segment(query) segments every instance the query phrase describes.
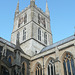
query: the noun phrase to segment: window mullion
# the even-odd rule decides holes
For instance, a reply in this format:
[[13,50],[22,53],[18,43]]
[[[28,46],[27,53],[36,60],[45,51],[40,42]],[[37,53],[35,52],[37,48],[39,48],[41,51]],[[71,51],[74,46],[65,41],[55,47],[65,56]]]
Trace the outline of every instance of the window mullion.
[[68,72],[67,60],[66,58],[66,65],[67,75],[69,75]]
[[69,59],[70,65],[71,75],[73,75],[71,63],[71,58]]
[[51,65],[49,65],[50,75],[51,75]]

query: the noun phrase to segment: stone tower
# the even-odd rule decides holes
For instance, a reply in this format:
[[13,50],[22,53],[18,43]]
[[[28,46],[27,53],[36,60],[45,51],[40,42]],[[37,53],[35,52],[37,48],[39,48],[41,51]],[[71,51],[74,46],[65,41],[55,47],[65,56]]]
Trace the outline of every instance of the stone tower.
[[16,44],[16,39],[19,38],[20,42],[20,46],[26,54],[30,55],[31,56],[35,55],[35,54],[40,52],[43,47],[44,49],[44,47],[52,44],[53,43],[52,38],[52,36],[50,24],[50,16],[47,1],[46,4],[46,11],[44,12],[39,8],[35,5],[35,0],[31,0],[30,3],[30,5],[21,12],[19,12],[19,3],[18,1],[17,7],[15,12],[14,25],[13,30],[11,36],[11,42],[15,44]]

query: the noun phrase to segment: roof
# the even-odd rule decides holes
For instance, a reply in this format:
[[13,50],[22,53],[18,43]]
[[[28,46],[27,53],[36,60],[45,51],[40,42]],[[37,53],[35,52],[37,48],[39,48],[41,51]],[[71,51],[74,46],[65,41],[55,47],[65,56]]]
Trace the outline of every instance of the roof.
[[10,46],[10,47],[15,48],[15,44],[12,43],[0,37],[0,42],[5,43]]
[[24,54],[25,54],[23,50],[22,50],[20,46],[19,37],[16,41],[15,52],[17,50]]
[[13,50],[18,49],[19,49],[20,52],[24,54],[25,54],[23,50],[18,46],[17,46],[14,44],[0,37],[0,42],[4,43],[13,48],[15,49]]
[[71,36],[58,42],[54,43],[54,44],[43,48],[40,52],[41,53],[51,49],[58,46],[66,43],[75,39],[75,38],[74,34],[73,36]]

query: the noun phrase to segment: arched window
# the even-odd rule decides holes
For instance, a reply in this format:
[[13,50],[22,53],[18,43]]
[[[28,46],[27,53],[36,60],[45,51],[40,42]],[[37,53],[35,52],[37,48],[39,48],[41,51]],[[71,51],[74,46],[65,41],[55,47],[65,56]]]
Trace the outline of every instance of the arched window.
[[74,64],[73,57],[69,54],[71,53],[66,53],[66,56],[65,54],[63,62],[64,70],[64,75],[75,75],[74,72]]
[[8,57],[8,62],[12,64],[13,61],[13,57],[11,56]]
[[43,20],[44,27],[46,28],[45,17]]
[[47,44],[47,33],[45,31],[44,36],[44,43]]
[[38,22],[40,25],[40,14],[38,14]]
[[10,56],[8,60],[9,62],[10,64],[11,62],[11,58]]
[[20,26],[20,19],[19,17],[18,24],[18,29]]
[[26,63],[23,63],[22,66],[22,75],[27,75],[26,70],[27,72],[27,67]]
[[38,28],[38,40],[42,41],[41,40],[41,30],[42,29]]
[[23,40],[26,40],[26,27],[23,31]]
[[38,64],[36,68],[36,70],[35,75],[42,75],[42,70],[41,65]]
[[20,33],[18,31],[17,35],[17,39],[20,39]]
[[48,75],[55,75],[55,69],[54,60],[51,59],[49,62],[48,67]]
[[27,21],[27,14],[25,14],[24,19],[24,25]]

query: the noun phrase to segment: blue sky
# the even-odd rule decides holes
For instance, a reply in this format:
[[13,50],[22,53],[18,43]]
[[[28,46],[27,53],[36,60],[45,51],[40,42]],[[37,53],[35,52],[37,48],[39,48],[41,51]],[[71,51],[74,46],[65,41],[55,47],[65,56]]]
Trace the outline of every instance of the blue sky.
[[[50,17],[51,21],[50,19],[52,33],[53,35],[53,42],[56,42],[68,37],[74,34],[75,18],[75,0],[47,0],[49,8],[50,13]],[[13,29],[14,19],[14,15],[18,0],[1,0],[0,3],[0,37],[1,37],[9,41],[10,41],[11,37],[12,29]],[[45,12],[46,2],[46,0],[34,0],[36,1],[36,5],[39,7]],[[20,4],[20,11],[21,11],[30,4],[30,0],[19,0]]]

